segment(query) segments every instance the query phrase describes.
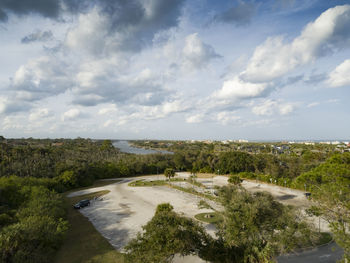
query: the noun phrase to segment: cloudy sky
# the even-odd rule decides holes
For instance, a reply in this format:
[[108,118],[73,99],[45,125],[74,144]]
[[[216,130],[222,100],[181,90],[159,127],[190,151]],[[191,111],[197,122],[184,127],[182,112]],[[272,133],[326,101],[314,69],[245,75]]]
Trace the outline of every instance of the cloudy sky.
[[254,139],[258,140],[281,139],[350,139],[350,1],[334,0],[228,0],[224,1],[196,0],[0,0],[0,135],[7,137],[72,137],[144,139]]

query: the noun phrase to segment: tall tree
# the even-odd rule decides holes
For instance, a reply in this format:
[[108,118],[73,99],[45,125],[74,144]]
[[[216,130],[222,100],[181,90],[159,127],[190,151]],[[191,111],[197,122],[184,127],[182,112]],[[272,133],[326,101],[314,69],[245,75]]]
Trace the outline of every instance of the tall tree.
[[143,232],[138,234],[136,238],[130,241],[130,242],[125,248],[127,253],[126,257],[128,262],[138,263],[171,262],[176,253],[182,256],[193,254],[197,254],[205,247],[212,242],[212,240],[203,227],[191,219],[180,216],[174,212],[172,206],[169,204],[160,204],[154,216],[143,228]]
[[172,168],[166,168],[164,172],[164,176],[170,181],[170,178],[175,176],[175,170]]

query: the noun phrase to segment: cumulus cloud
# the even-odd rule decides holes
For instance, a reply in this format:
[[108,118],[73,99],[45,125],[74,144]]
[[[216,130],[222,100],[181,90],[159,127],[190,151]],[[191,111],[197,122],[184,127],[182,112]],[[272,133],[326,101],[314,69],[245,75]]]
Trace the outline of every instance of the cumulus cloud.
[[198,33],[194,33],[186,37],[185,44],[184,48],[183,48],[182,52],[184,59],[184,63],[185,67],[193,68],[196,69],[205,67],[212,59],[220,57],[215,51],[213,47],[209,45],[202,42],[198,35]]
[[186,118],[186,122],[189,123],[199,123],[203,121],[204,115],[205,114],[196,114],[194,115],[189,116]]
[[74,108],[72,109],[71,109],[67,111],[62,114],[62,121],[73,120],[74,120],[82,116],[83,115],[81,111],[78,109]]
[[272,100],[268,99],[259,105],[253,107],[252,110],[253,113],[260,116],[269,116],[278,114],[281,115],[286,115],[294,111],[295,109],[295,105],[291,103],[286,103],[279,101]]
[[114,52],[139,51],[144,45],[148,45],[159,31],[168,29],[177,25],[181,11],[183,0],[168,1],[156,0],[146,0],[148,1],[132,0],[128,1],[122,0],[117,1],[103,1],[87,12],[80,14],[77,26],[68,32],[65,43],[67,47],[81,50],[85,50],[89,53],[96,55],[109,55]]
[[257,47],[246,69],[242,74],[242,78],[247,81],[258,82],[264,82],[273,80],[282,76],[297,67],[313,61],[320,57],[327,55],[338,49],[346,47],[350,44],[350,13],[350,5],[343,5],[328,9],[318,17],[315,21],[308,24],[304,29],[299,36],[294,39],[291,43],[286,43],[282,36],[268,38],[263,44]]
[[28,102],[24,102],[17,100],[12,97],[8,96],[0,96],[0,114],[9,114],[27,110],[31,108],[31,106]]
[[25,44],[27,44],[33,42],[44,42],[49,41],[53,39],[53,35],[51,31],[42,31],[38,30],[38,31],[32,33],[22,38],[21,42]]
[[108,107],[101,108],[98,112],[99,115],[104,115],[113,113],[117,112],[117,109],[115,105],[113,104]]
[[121,73],[117,71],[114,63],[109,61],[94,61],[82,65],[81,69],[76,75],[77,84],[73,91],[75,97],[73,103],[85,106],[93,106],[98,104],[107,102],[121,104],[155,105],[161,104],[172,92],[164,87],[164,78],[162,77],[162,73],[156,73],[148,68],[143,69],[137,72],[127,72]]
[[[236,103],[241,100],[254,98],[265,97],[279,86],[288,85],[289,82],[293,83],[300,80],[303,76],[298,76],[295,78],[290,78],[283,84],[282,78],[298,66],[304,65],[314,61],[318,58],[326,55],[343,48],[350,44],[350,5],[343,5],[334,7],[329,9],[320,15],[315,21],[308,24],[303,30],[299,36],[287,44],[282,36],[272,37],[268,38],[264,43],[256,48],[245,70],[227,80],[225,80],[221,89],[214,92],[211,97],[214,104],[219,105]],[[291,110],[288,106],[283,112],[288,112]]]
[[224,125],[229,125],[227,124],[235,123],[239,122],[241,118],[240,117],[236,115],[236,112],[228,111],[224,111],[217,113],[216,118],[217,121]]
[[30,112],[29,119],[31,121],[37,121],[41,119],[45,118],[51,115],[48,109],[46,108],[41,108],[36,110],[31,113]]
[[0,1],[0,21],[7,21],[8,17],[8,13],[13,13],[17,15],[26,15],[32,13],[36,13],[41,15],[45,17],[56,18],[58,17],[60,10],[60,1],[58,0],[33,1],[28,1],[15,0],[11,1]]
[[31,60],[27,64],[22,66],[17,70],[11,83],[16,93],[16,98],[25,101],[33,101],[58,94],[64,92],[74,85],[67,64],[53,57],[48,56],[44,56],[37,59]]
[[237,76],[233,78],[233,79],[225,81],[222,88],[218,91],[214,93],[214,97],[221,100],[227,100],[231,101],[243,99],[253,98],[261,96],[266,92],[269,90],[270,86],[268,83],[254,83],[246,82],[239,77]]
[[218,21],[227,23],[231,23],[239,26],[248,24],[249,23],[256,12],[257,7],[255,3],[251,2],[238,1],[238,3],[234,6],[223,12],[214,16],[214,21]]
[[350,86],[350,58],[339,65],[330,73],[329,78],[327,81],[330,86],[333,87],[337,87]]

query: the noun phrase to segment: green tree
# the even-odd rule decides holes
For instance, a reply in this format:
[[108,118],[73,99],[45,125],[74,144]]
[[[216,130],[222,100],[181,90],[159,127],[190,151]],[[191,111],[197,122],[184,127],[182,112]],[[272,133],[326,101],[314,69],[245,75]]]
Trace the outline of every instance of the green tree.
[[0,234],[0,262],[8,262],[19,263],[23,262],[34,263],[47,263],[51,262],[54,253],[60,245],[63,239],[65,233],[68,227],[66,221],[61,220],[57,221],[49,216],[30,216],[17,223],[4,228]]
[[242,182],[243,180],[239,177],[241,176],[235,175],[231,175],[228,180],[229,183],[235,185],[240,185]]
[[175,170],[172,168],[166,168],[164,172],[164,176],[170,181],[170,178],[175,176]]
[[[274,256],[280,253],[288,251],[312,241],[315,235],[305,222],[300,221],[300,216],[296,211],[289,207],[284,206],[280,203],[274,200],[270,194],[264,192],[250,193],[240,186],[234,186],[222,187],[219,192],[219,196],[224,209],[222,214],[224,219],[219,229],[219,239],[223,240],[224,245],[228,251],[233,250],[236,254],[235,262],[270,262]],[[228,253],[229,258],[232,258],[232,253]]]
[[103,151],[107,151],[114,148],[112,143],[111,140],[104,140],[102,143],[101,147],[99,148]]
[[248,153],[242,152],[232,151],[234,152],[226,152],[219,155],[219,159],[217,164],[216,166],[216,170],[220,170],[220,174],[229,174],[229,173],[233,174],[243,172],[253,172],[255,171],[254,162],[254,157]]
[[143,228],[143,232],[138,234],[137,237],[129,242],[125,249],[127,253],[126,257],[128,262],[138,263],[171,262],[176,253],[182,256],[193,254],[198,254],[213,241],[210,236],[206,233],[205,229],[196,222],[188,218],[180,216],[173,211],[171,204],[160,204],[154,216]]
[[64,185],[69,188],[72,188],[78,186],[78,175],[73,171],[67,170],[62,173],[59,178],[59,182],[60,182]]
[[334,239],[339,246],[343,248],[344,252],[343,261],[348,263],[350,260],[350,187],[350,181],[344,182],[337,182],[333,183],[323,184],[318,187],[314,187],[312,191],[312,200],[314,203],[314,207],[318,208],[313,210],[312,212],[316,211],[318,214],[312,213],[317,216],[320,216],[328,222],[330,227],[333,234]]

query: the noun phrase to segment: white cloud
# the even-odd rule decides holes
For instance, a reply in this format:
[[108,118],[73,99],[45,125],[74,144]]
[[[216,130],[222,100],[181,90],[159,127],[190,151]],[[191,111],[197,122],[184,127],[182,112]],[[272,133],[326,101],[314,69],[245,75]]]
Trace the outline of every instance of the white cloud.
[[350,86],[350,59],[346,60],[335,68],[330,74],[329,76],[328,83],[331,87],[337,87]]
[[320,105],[320,102],[313,102],[311,103],[310,103],[306,106],[309,108],[310,108]]
[[50,115],[49,110],[47,108],[43,108],[41,109],[35,110],[34,112],[30,113],[29,118],[30,121],[37,121],[47,117]]
[[234,100],[252,98],[257,97],[261,95],[269,88],[269,84],[267,83],[252,83],[246,82],[241,79],[237,76],[233,78],[233,79],[225,81],[222,88],[218,91],[214,93],[214,97],[224,100],[228,99],[230,100]]
[[289,103],[285,104],[279,105],[279,108],[278,109],[280,114],[282,115],[286,115],[291,113],[295,110],[295,106],[292,104],[287,104]]
[[213,47],[209,45],[202,42],[198,35],[198,33],[194,33],[186,37],[185,44],[185,45],[182,51],[182,54],[184,58],[184,66],[189,68],[198,69],[205,67],[212,59],[220,57],[215,51]]
[[80,14],[77,26],[69,31],[65,40],[65,44],[68,48],[73,49],[80,51],[85,51],[89,54],[96,55],[103,54],[111,48],[111,40],[108,36],[108,31],[110,26],[108,17],[100,13],[97,7],[95,7],[89,12],[85,14]]
[[[86,52],[86,54],[99,57],[104,56],[108,56],[115,53],[132,52],[137,52],[150,43],[158,32],[177,26],[181,12],[181,8],[184,1],[180,0],[171,1],[170,3],[160,0],[142,1],[134,0],[127,1],[103,1],[88,11],[80,14],[77,25],[68,32],[65,44],[68,48]],[[103,4],[107,4],[106,8]]]
[[280,36],[269,38],[261,45],[257,47],[246,69],[242,74],[242,78],[247,81],[258,82],[267,82],[280,77],[297,67],[311,62],[320,57],[328,54],[338,49],[348,46],[350,43],[350,12],[350,5],[344,5],[335,7],[329,9],[320,15],[315,21],[308,24],[297,38],[290,43],[285,43],[284,38]]
[[82,115],[81,111],[79,109],[73,108],[75,109],[71,109],[63,113],[62,117],[62,121],[71,120],[72,120],[76,119]]
[[240,121],[242,119],[238,116],[234,114],[236,114],[236,112],[228,111],[223,111],[218,113],[217,112],[216,119],[217,121],[224,125],[227,125],[232,123],[236,123]]
[[253,107],[252,110],[253,113],[260,116],[269,116],[278,114],[281,115],[286,115],[294,111],[295,109],[295,104],[291,103],[286,103],[279,101],[272,100],[268,99],[259,105]]
[[104,115],[117,112],[117,109],[115,105],[113,104],[108,107],[106,107],[99,109],[98,114],[100,115]]
[[73,86],[72,76],[68,73],[70,72],[68,65],[53,56],[45,56],[29,61],[26,65],[22,65],[16,72],[13,79],[12,84],[15,90],[15,97],[21,100],[30,101],[39,100],[43,98],[59,94],[64,92],[68,89]]
[[115,121],[114,121],[110,119],[106,121],[103,125],[103,127],[107,128],[108,127],[115,123]]
[[6,97],[0,96],[0,114],[4,113],[6,109]]
[[[299,36],[289,43],[285,43],[284,38],[280,36],[268,38],[263,44],[257,47],[245,70],[229,79],[224,81],[221,89],[214,92],[209,98],[214,107],[231,104],[236,106],[241,100],[254,98],[265,97],[278,87],[280,79],[297,67],[311,62],[322,56],[344,47],[350,43],[350,26],[346,26],[350,24],[350,5],[343,5],[334,7],[329,9],[320,15],[315,21],[308,24],[304,29]],[[279,109],[279,114],[289,114],[294,108],[290,105]],[[268,105],[255,107],[254,112],[269,112]]]
[[203,121],[204,115],[202,114],[196,114],[194,115],[189,116],[186,118],[186,122],[189,123],[199,123]]

